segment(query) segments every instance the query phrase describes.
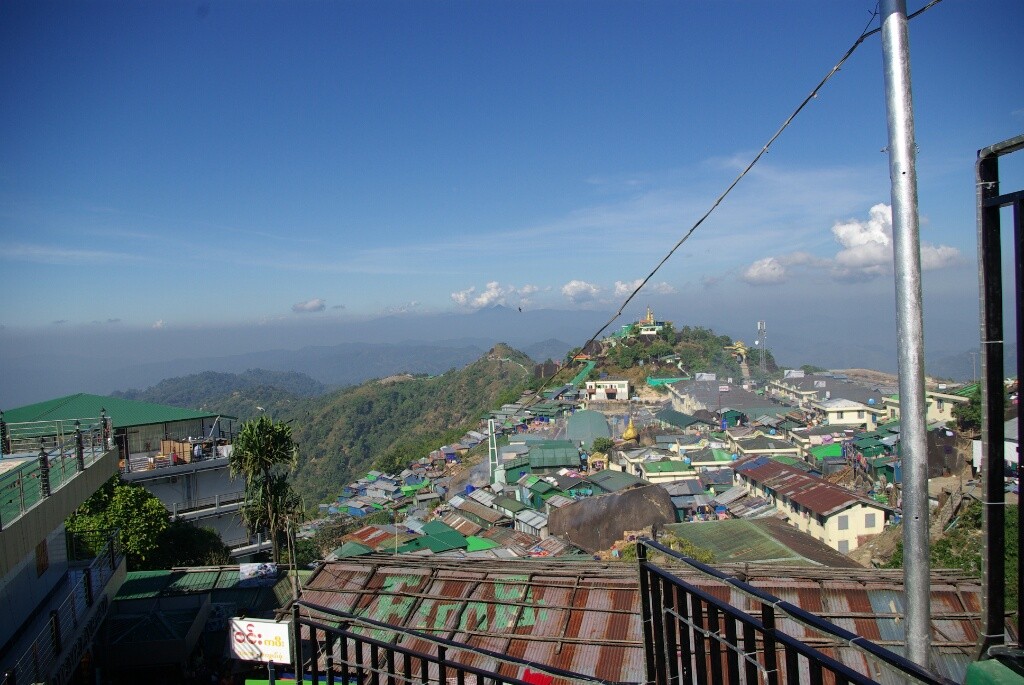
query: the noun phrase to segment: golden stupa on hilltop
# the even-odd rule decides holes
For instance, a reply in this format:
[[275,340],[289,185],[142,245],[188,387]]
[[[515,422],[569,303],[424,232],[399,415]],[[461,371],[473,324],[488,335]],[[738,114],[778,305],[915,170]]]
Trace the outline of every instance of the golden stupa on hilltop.
[[622,436],[623,440],[635,440],[639,434],[635,428],[632,417],[631,417],[628,425]]

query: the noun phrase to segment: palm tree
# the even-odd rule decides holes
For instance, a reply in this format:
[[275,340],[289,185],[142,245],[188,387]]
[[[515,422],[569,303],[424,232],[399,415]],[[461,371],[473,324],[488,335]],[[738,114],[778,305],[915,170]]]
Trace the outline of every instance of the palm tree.
[[245,481],[246,498],[241,510],[243,519],[251,532],[266,528],[271,536],[273,561],[280,562],[279,537],[285,526],[286,515],[296,508],[297,497],[292,493],[286,475],[297,459],[297,448],[293,440],[291,427],[286,423],[276,423],[265,415],[256,419],[244,422],[234,442],[229,462],[229,471],[232,477],[242,476]]

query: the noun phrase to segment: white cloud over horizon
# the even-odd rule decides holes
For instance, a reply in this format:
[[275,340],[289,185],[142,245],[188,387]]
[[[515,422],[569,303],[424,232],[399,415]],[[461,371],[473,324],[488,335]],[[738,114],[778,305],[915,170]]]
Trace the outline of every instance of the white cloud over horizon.
[[308,313],[321,312],[326,309],[326,302],[321,298],[312,298],[312,299],[302,302],[297,303],[292,305],[292,311],[298,313]]
[[574,279],[565,284],[561,288],[562,293],[572,304],[578,304],[595,301],[602,291],[600,287],[586,281]]
[[450,299],[461,307],[479,309],[495,305],[518,306],[529,303],[528,296],[539,291],[539,286],[529,284],[519,287],[512,285],[503,285],[498,281],[489,281],[482,292],[477,292],[476,286],[471,286],[463,290],[450,293]]
[[[867,219],[851,219],[835,222],[830,231],[840,250],[831,258],[819,257],[804,251],[766,257],[755,261],[742,271],[741,279],[749,284],[756,285],[785,283],[791,276],[790,266],[803,266],[826,271],[831,278],[839,282],[864,281],[893,273],[893,244],[891,207],[884,203],[878,203],[869,208]],[[921,266],[923,271],[942,269],[956,265],[963,258],[960,249],[946,245],[935,245],[921,240],[920,246]]]

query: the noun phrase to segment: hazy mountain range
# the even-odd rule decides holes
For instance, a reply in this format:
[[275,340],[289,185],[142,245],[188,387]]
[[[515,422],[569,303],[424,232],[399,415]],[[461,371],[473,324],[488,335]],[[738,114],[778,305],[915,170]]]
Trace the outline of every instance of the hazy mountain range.
[[[31,331],[0,328],[0,408],[9,408],[79,392],[102,394],[155,385],[164,379],[209,371],[239,373],[252,369],[301,373],[328,387],[353,385],[369,379],[404,372],[435,374],[467,365],[499,342],[505,342],[538,361],[561,359],[570,348],[581,345],[611,317],[607,312],[588,310],[546,310],[524,311],[499,305],[468,313],[394,315],[356,322],[333,319],[278,321],[255,326],[194,327],[185,329],[139,329],[102,324]],[[889,372],[896,371],[895,343],[886,336],[855,334],[856,330],[821,324],[813,335],[801,332],[813,324],[810,314],[795,327],[770,328],[769,346],[780,365],[796,367],[806,363],[829,368],[872,368]],[[930,375],[968,381],[981,371],[966,349],[940,349],[944,337],[934,336],[929,347],[926,368]],[[726,325],[713,328],[720,332],[752,344],[749,329]],[[665,315],[679,326],[708,324]],[[621,316],[604,334],[636,317]],[[1008,370],[1016,362],[1008,348]]]

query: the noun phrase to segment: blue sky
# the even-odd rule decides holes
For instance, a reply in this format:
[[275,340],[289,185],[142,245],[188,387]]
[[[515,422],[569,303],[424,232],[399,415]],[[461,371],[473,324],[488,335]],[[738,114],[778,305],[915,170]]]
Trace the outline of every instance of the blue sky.
[[[0,268],[5,302],[0,325],[18,333],[84,326],[159,330],[470,311],[493,304],[532,308],[612,310],[728,184],[864,28],[875,2],[104,2],[64,3],[7,1],[0,6]],[[815,310],[892,320],[891,256],[887,244],[889,190],[880,42],[870,37],[726,202],[649,284],[634,309],[651,302],[677,320],[700,324],[721,321],[730,306],[743,321],[773,317],[795,332],[815,329]],[[1024,131],[1024,65],[1017,31],[1024,22],[1024,4],[1014,0],[946,0],[910,24],[927,313],[937,336],[978,333],[973,164],[977,149]]]

